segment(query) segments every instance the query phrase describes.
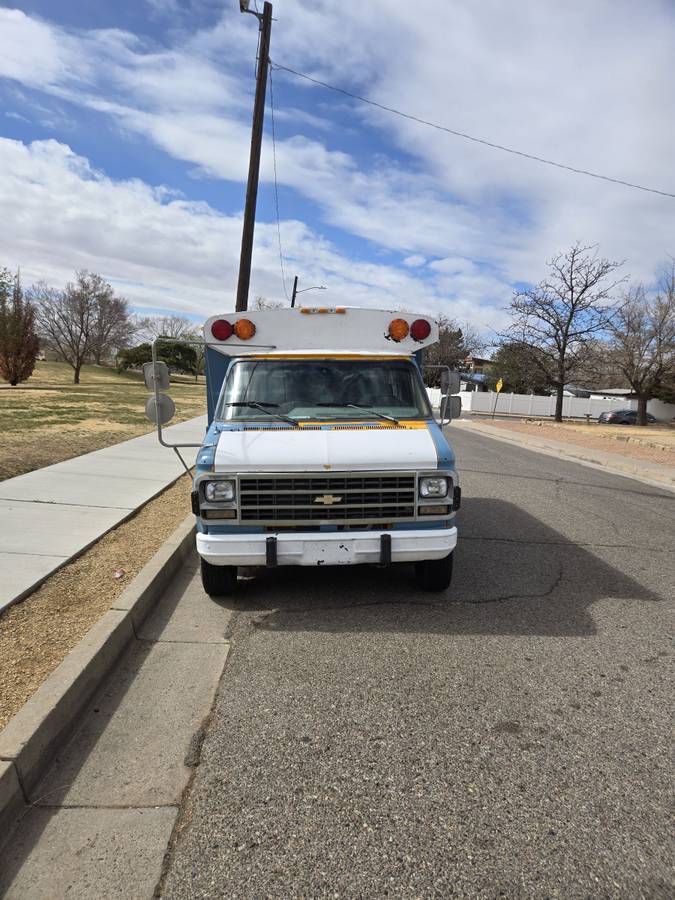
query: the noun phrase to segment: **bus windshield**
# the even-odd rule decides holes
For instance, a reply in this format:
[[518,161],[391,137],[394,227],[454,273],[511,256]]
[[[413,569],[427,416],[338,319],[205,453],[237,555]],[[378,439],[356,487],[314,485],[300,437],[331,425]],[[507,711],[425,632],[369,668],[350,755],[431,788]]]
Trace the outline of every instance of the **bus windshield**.
[[301,360],[279,359],[240,359],[233,364],[223,387],[215,417],[220,421],[282,418],[294,420],[321,419],[335,419],[366,420],[432,418],[429,402],[418,368],[409,360],[365,360],[315,359]]

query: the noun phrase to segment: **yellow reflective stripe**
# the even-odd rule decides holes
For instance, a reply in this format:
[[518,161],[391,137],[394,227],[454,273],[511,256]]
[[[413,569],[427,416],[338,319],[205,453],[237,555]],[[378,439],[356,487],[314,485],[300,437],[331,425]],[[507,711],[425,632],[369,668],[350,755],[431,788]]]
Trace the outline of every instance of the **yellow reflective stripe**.
[[376,428],[392,429],[401,428],[408,430],[414,430],[425,429],[428,427],[426,421],[410,420],[399,420],[398,424],[388,422],[383,420],[377,421],[360,419],[352,420],[298,420],[299,427],[336,426],[343,426],[360,427],[369,429]]
[[256,354],[247,354],[245,358],[258,359],[294,360],[303,359],[330,359],[353,360],[384,360],[401,359],[410,360],[412,355],[406,354],[354,354],[322,352],[314,353],[302,353],[294,354],[290,352],[282,353]]

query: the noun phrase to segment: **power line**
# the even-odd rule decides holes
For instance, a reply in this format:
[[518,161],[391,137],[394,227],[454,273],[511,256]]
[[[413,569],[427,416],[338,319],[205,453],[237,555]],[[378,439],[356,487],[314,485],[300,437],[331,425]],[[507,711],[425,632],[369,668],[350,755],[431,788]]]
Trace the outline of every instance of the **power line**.
[[272,74],[272,66],[270,65],[269,72],[270,94],[271,122],[273,162],[274,187],[278,240],[280,266],[283,289],[286,300],[290,301],[287,289],[285,276],[282,247],[280,224],[277,172],[276,145],[274,107],[273,79]]
[[274,63],[270,59],[270,67],[287,73],[381,110],[420,124],[478,144],[571,172],[635,189],[675,199],[675,193],[665,191],[571,166],[489,141],[410,114],[359,95],[283,65]]

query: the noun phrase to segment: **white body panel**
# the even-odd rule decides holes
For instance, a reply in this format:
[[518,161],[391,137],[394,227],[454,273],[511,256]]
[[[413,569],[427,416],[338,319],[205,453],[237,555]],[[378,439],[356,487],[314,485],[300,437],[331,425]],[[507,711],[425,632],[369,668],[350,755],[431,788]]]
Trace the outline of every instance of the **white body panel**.
[[[204,325],[204,337],[209,346],[229,356],[276,353],[284,355],[314,353],[319,355],[352,354],[407,356],[438,341],[438,326],[431,316],[423,314],[343,307],[343,313],[307,314],[300,308],[293,308],[224,313],[210,318]],[[223,341],[215,340],[210,327],[216,320],[223,319],[232,324],[244,318],[254,323],[257,332],[250,340],[242,341],[234,335]],[[410,325],[417,319],[424,319],[430,324],[430,335],[422,341],[415,341],[409,335],[398,342],[388,337],[389,322],[401,317]]]
[[390,429],[344,430],[294,430],[226,431],[220,435],[215,455],[215,472],[262,472],[404,470],[437,469],[438,459],[433,440],[427,428],[396,431]]
[[457,528],[447,529],[331,532],[243,534],[209,535],[197,533],[197,548],[200,556],[212,565],[261,566],[266,565],[266,538],[272,535],[277,538],[277,561],[279,565],[347,565],[379,562],[381,550],[380,534],[391,534],[391,562],[411,562],[443,558],[453,551],[457,542]]

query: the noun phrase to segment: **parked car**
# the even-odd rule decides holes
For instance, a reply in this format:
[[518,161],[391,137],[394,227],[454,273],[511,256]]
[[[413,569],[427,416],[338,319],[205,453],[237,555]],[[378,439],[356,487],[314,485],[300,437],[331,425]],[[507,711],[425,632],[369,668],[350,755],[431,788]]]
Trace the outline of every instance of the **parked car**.
[[[632,409],[624,409],[622,410],[614,410],[601,413],[598,419],[598,423],[603,424],[616,424],[635,425],[637,420],[637,411]],[[648,413],[646,415],[647,423],[650,424],[657,422],[657,419],[652,415]]]

